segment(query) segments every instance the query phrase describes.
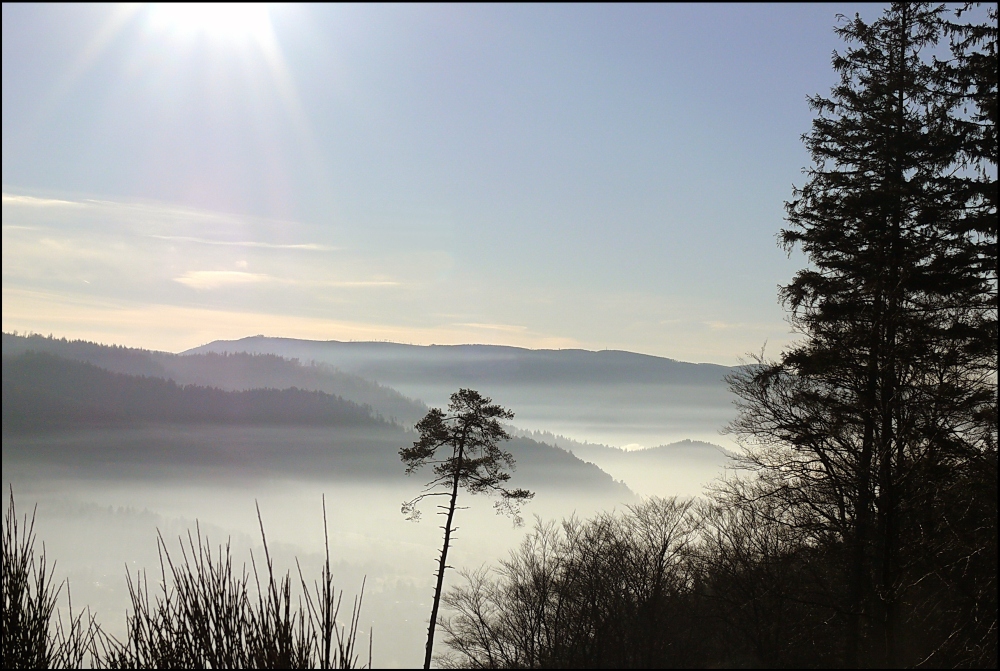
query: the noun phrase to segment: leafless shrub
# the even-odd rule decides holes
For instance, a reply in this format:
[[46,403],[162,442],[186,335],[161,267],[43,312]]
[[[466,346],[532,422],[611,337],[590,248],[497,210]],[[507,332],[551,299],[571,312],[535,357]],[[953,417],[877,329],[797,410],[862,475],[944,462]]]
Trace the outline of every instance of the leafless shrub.
[[258,510],[264,553],[264,566],[260,570],[251,552],[252,572],[257,598],[251,598],[250,573],[244,565],[239,572],[234,569],[229,544],[213,552],[208,539],[201,536],[200,527],[181,544],[181,561],[174,562],[161,535],[157,540],[161,561],[161,578],[157,595],[153,599],[145,572],[127,578],[132,605],[125,642],[104,636],[102,663],[113,668],[356,668],[358,664],[357,637],[362,595],[355,599],[348,625],[337,623],[343,594],[334,590],[329,558],[329,542],[326,538],[326,558],[319,581],[315,582],[311,593],[299,566],[300,593],[296,607],[292,606],[292,579],[290,573],[276,575]]

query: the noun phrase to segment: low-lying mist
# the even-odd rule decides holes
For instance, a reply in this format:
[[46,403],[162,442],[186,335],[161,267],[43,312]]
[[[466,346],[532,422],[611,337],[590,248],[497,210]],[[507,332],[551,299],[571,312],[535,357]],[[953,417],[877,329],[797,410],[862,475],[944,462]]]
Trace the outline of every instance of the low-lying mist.
[[[723,385],[702,385],[676,386],[649,384],[611,383],[601,384],[582,383],[570,385],[516,385],[494,384],[486,387],[494,400],[516,411],[514,423],[518,428],[531,431],[546,431],[578,441],[638,449],[670,444],[687,439],[709,442],[730,447],[733,443],[719,431],[736,415],[730,394]],[[398,383],[394,386],[408,396],[420,399],[433,407],[443,407],[454,388],[441,384]]]
[[[400,505],[420,493],[431,474],[405,475],[398,450],[418,438],[412,426],[431,406],[444,407],[458,387],[474,386],[515,413],[508,449],[518,462],[509,485],[536,492],[522,512],[527,522],[589,516],[639,502],[641,496],[697,496],[732,463],[718,432],[733,412],[722,378],[726,368],[618,352],[538,351],[488,347],[428,348],[341,343],[288,343],[249,338],[250,344],[274,346],[277,352],[243,351],[179,355],[50,338],[4,334],[4,405],[3,472],[22,515],[37,507],[36,530],[49,558],[57,562],[56,579],[69,578],[74,607],[89,606],[106,633],[122,638],[130,601],[125,575],[147,570],[151,587],[161,578],[156,534],[161,533],[170,552],[181,553],[178,538],[196,532],[216,546],[230,542],[235,559],[244,562],[263,556],[257,507],[277,569],[297,575],[296,557],[305,577],[317,575],[324,557],[322,501],[325,495],[334,582],[349,604],[365,584],[359,638],[364,649],[371,629],[374,666],[418,666],[422,659],[442,531],[434,500],[427,500],[421,523],[406,522]],[[448,564],[473,570],[507,556],[529,530],[495,515],[491,499],[462,494]],[[453,570],[446,575],[446,586],[461,580]],[[297,359],[325,352],[337,357]]]
[[524,430],[547,431],[580,441],[616,446],[653,447],[688,439],[704,441],[732,447],[732,442],[719,431],[735,417],[734,399],[724,379],[734,369],[721,365],[688,363],[660,357],[618,351],[538,350],[486,345],[416,346],[395,343],[312,341],[258,336],[232,341],[216,341],[190,351],[187,355],[211,353],[250,353],[292,357],[303,362],[318,362],[379,383],[433,407],[445,407],[451,394],[460,387],[474,387],[515,412],[514,424]]
[[[296,556],[306,576],[318,574],[323,557],[322,498],[325,494],[334,582],[349,603],[366,579],[360,637],[365,642],[373,626],[374,666],[409,667],[421,664],[433,586],[432,575],[441,541],[440,523],[431,502],[419,523],[406,521],[400,511],[401,502],[416,495],[427,475],[405,476],[401,463],[395,476],[358,475],[347,461],[318,470],[313,463],[303,470],[281,465],[281,445],[292,445],[285,457],[297,462],[294,440],[278,440],[280,431],[225,427],[162,428],[98,431],[4,437],[3,447],[4,475],[13,490],[19,513],[29,513],[37,503],[36,531],[49,557],[57,562],[55,576],[69,578],[74,609],[89,604],[107,634],[123,636],[128,598],[125,573],[147,569],[151,585],[160,579],[155,537],[159,529],[171,550],[179,552],[177,537],[195,531],[195,522],[214,545],[231,540],[235,557],[249,565],[249,552],[263,556],[255,505],[259,506],[270,550],[278,568],[295,572]],[[458,568],[476,568],[506,555],[527,531],[494,514],[490,498],[462,495],[450,563]],[[583,517],[637,500],[624,488],[573,487],[554,480],[548,487],[532,481],[536,496],[523,510],[529,528],[534,514],[548,520],[576,514]],[[211,441],[221,456],[207,463],[175,458],[179,454]],[[267,458],[246,459],[249,435],[257,435],[258,453],[269,440],[273,450]],[[148,458],[124,457],[138,442],[147,446]],[[304,429],[298,451],[317,436]]]

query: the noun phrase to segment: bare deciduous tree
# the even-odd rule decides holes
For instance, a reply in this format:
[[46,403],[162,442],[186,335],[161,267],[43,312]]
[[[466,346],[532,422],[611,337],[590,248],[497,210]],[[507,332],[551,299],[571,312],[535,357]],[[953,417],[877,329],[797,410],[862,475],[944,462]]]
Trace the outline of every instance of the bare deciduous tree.
[[691,621],[681,603],[690,591],[688,561],[695,532],[691,501],[651,498],[620,513],[606,513],[584,523],[573,517],[561,524],[537,522],[535,530],[496,569],[462,573],[466,583],[449,591],[443,600],[456,614],[442,622],[453,656],[446,661],[460,668],[651,668],[693,665],[685,641]]

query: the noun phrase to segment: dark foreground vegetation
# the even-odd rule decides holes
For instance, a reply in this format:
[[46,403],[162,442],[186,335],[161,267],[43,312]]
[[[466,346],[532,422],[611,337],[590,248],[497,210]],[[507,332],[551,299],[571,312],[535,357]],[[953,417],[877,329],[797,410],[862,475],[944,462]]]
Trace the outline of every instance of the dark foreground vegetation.
[[[791,522],[778,501],[753,500],[746,491],[736,490],[707,501],[652,499],[619,513],[608,513],[586,521],[539,522],[520,547],[496,567],[463,572],[462,582],[443,597],[449,613],[439,624],[450,652],[438,657],[443,666],[462,668],[794,668],[839,667],[850,659],[853,619],[848,561],[851,546],[831,536],[824,543],[812,540]],[[905,666],[990,668],[996,661],[996,592],[988,593],[990,576],[996,573],[995,555],[952,560],[975,549],[955,547],[944,560],[941,573],[929,572],[907,590],[900,606],[899,655]]]
[[[260,566],[251,553],[252,570],[234,568],[228,544],[215,549],[197,532],[180,543],[180,555],[171,555],[162,536],[157,539],[161,560],[161,575],[152,591],[145,572],[127,576],[131,604],[124,641],[104,633],[90,610],[74,612],[70,598],[67,620],[56,608],[63,588],[69,597],[69,583],[54,581],[54,566],[48,565],[44,550],[36,554],[33,517],[18,519],[12,495],[3,520],[2,584],[3,588],[2,639],[3,668],[325,668],[358,668],[357,636],[362,596],[354,600],[348,624],[338,621],[343,595],[334,590],[327,543],[327,557],[319,579],[310,586],[299,568],[297,581],[275,572],[261,524],[264,556]],[[369,637],[368,665],[371,659],[371,641]],[[299,593],[293,606],[293,590]]]
[[418,496],[402,505],[402,512],[412,520],[419,520],[420,512],[417,506],[421,501],[434,496],[446,496],[449,503],[438,505],[439,513],[445,517],[443,546],[440,553],[423,667],[428,670],[432,662],[435,632],[452,534],[457,530],[454,520],[459,490],[464,489],[471,494],[483,493],[496,497],[495,508],[498,513],[511,516],[517,526],[521,524],[520,507],[535,495],[524,488],[512,488],[508,486],[515,463],[514,456],[499,445],[511,437],[499,422],[513,419],[514,413],[471,389],[461,389],[453,394],[446,412],[435,407],[416,425],[420,438],[410,447],[402,447],[399,453],[409,475],[429,465],[434,475]]
[[843,19],[837,31],[847,45],[832,61],[840,81],[830,94],[809,99],[818,116],[804,140],[814,160],[786,208],[788,226],[779,236],[786,249],[801,248],[810,262],[780,294],[799,339],[775,360],[760,355],[728,378],[740,411],[729,429],[743,445],[742,476],[719,484],[710,503],[655,502],[583,523],[539,526],[523,547],[493,572],[472,573],[445,600],[457,614],[443,623],[458,666],[544,666],[995,667],[997,660],[997,5],[933,6],[927,3],[892,3],[878,20]]

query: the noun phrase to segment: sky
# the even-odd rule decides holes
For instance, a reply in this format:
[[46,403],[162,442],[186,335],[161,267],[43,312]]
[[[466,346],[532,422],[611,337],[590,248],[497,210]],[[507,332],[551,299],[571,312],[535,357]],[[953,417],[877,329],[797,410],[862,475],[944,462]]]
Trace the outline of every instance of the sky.
[[772,355],[793,339],[776,293],[806,261],[777,247],[784,206],[810,160],[800,140],[813,119],[806,96],[827,92],[837,79],[830,65],[838,14],[875,19],[882,5],[834,4],[498,5],[291,5],[190,8],[153,5],[4,5],[2,11],[3,329],[178,352],[215,339],[255,335],[428,344],[487,343],[539,348],[622,349],[689,361],[731,364],[766,345]]

